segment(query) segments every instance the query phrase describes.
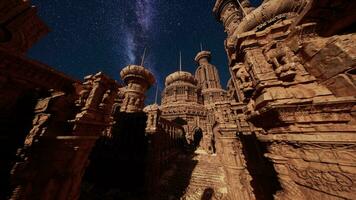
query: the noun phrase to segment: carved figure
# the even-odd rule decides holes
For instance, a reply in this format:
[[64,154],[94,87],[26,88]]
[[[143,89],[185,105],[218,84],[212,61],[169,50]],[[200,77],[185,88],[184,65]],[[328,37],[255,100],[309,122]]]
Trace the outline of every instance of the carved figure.
[[253,89],[252,85],[253,86],[251,77],[247,70],[245,65],[242,63],[238,63],[232,68],[236,70],[236,79],[237,77],[239,84],[240,82],[240,87],[244,93],[247,97],[251,95],[249,94]]
[[111,93],[111,90],[107,90],[104,94],[102,98],[100,105],[99,103],[99,108],[103,109],[107,105],[109,97]]

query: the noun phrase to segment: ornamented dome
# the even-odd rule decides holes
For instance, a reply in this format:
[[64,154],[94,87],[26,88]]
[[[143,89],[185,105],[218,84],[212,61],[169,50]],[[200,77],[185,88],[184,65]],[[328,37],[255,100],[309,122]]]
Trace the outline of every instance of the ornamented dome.
[[203,58],[207,58],[207,59],[210,63],[211,59],[211,52],[209,51],[202,51],[200,52],[196,55],[195,60],[198,64],[200,59],[201,60]]
[[124,91],[124,99],[121,108],[121,112],[126,112],[130,113],[143,111],[142,110],[144,106],[145,94],[148,89],[155,83],[155,79],[153,74],[142,66],[134,65],[129,65],[123,69],[120,73],[121,78],[122,78],[127,86],[125,87]]
[[123,79],[126,84],[133,78],[136,79],[141,79],[147,82],[149,84],[147,85],[152,85],[155,83],[155,79],[153,74],[148,70],[142,66],[134,65],[129,65],[123,69],[122,70],[120,73],[121,78]]
[[198,94],[199,90],[198,85],[197,87],[198,82],[192,74],[188,72],[182,71],[177,71],[167,76],[165,83],[165,89],[163,93],[162,100],[162,105],[171,104],[173,102],[181,104],[184,104],[193,102],[198,103]]
[[178,71],[171,74],[166,78],[165,85],[166,87],[176,82],[182,82],[189,83],[195,85],[197,84],[197,80],[195,78],[191,73],[183,71]]

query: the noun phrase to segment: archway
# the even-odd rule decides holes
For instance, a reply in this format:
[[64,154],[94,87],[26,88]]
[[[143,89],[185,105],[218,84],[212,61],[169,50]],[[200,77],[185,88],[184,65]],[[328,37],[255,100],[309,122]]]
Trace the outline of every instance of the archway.
[[189,124],[187,122],[187,121],[180,117],[175,118],[173,121],[172,119],[173,122],[182,126]]
[[200,145],[201,141],[203,137],[203,133],[201,128],[197,128],[194,130],[193,141],[194,148],[198,148]]
[[220,131],[219,130],[219,125],[216,121],[212,127],[213,135],[211,143],[213,149],[213,153],[218,153],[216,152],[221,150],[221,146],[219,146],[218,139],[221,135]]
[[148,152],[148,139],[145,134],[145,130],[147,119],[146,114],[141,112],[135,113],[117,112],[114,116],[115,123],[112,128],[112,136],[110,137],[103,136],[98,140],[89,157],[90,163],[86,171],[82,181],[81,199],[142,199],[146,195],[145,190],[146,163]]

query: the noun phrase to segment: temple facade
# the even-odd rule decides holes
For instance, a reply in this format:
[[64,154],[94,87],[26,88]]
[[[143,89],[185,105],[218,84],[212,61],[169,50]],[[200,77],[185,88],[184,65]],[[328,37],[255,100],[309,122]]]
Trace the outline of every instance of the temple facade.
[[214,144],[213,131],[214,119],[213,109],[216,102],[221,102],[226,100],[226,91],[222,89],[217,68],[210,63],[211,56],[211,52],[207,51],[202,51],[197,54],[195,60],[198,66],[195,75],[184,71],[177,71],[166,77],[165,88],[162,95],[162,104],[160,108],[162,111],[162,116],[183,126],[185,130],[187,141],[190,144],[194,144],[209,152],[214,152],[213,142]]
[[181,70],[166,76],[161,104],[144,105],[146,92],[156,81],[154,75],[142,65],[127,65],[120,73],[122,84],[100,72],[76,80],[44,64],[26,57],[25,52],[50,30],[36,14],[36,8],[30,5],[29,1],[5,0],[0,2],[0,175],[0,199],[22,200],[133,199],[167,200],[172,199],[275,200],[337,200],[356,199],[356,75],[355,2],[347,0],[266,0],[256,8],[247,0],[217,0],[213,10],[216,19],[223,26],[226,33],[225,47],[230,75],[226,90],[221,86],[218,68],[211,63],[212,52],[200,50],[194,59],[197,64],[195,74]]

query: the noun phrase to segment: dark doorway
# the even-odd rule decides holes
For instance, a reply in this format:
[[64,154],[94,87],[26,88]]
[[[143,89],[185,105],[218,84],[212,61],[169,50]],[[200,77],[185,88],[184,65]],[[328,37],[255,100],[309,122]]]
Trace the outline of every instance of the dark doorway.
[[187,121],[181,118],[182,117],[178,117],[174,119],[173,122],[182,126],[187,125]]
[[193,139],[193,144],[195,148],[198,148],[200,145],[201,139],[202,141],[203,135],[202,130],[200,128],[196,128],[198,129],[195,129]]
[[86,200],[104,200],[119,199],[123,200],[140,199],[145,199],[145,190],[144,186],[145,180],[147,148],[147,139],[145,132],[147,117],[145,113],[119,113],[114,116],[115,124],[113,127],[112,137],[103,137],[99,139],[90,156],[90,164],[87,169],[82,184],[81,199]]
[[265,200],[273,200],[275,195],[281,188],[280,184],[277,177],[277,174],[270,160],[263,156],[267,151],[266,144],[259,141],[254,133],[249,135],[245,135],[241,133],[237,135],[241,139],[244,155],[246,160],[247,168],[252,177],[251,185],[254,191],[256,199]]
[[201,198],[201,200],[212,200],[214,195],[214,189],[209,187],[210,188],[207,188],[205,189]]

